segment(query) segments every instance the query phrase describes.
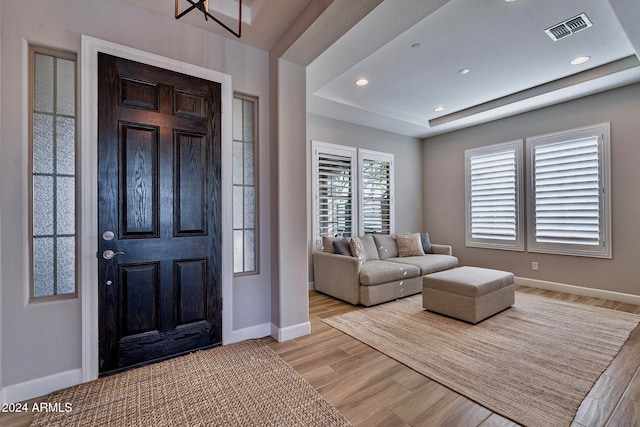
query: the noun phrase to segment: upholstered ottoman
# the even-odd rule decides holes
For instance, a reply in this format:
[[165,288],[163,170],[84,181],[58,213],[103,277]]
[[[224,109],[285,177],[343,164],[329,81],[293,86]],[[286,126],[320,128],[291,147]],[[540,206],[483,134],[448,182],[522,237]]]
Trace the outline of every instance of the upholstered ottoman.
[[423,279],[423,308],[435,312],[475,324],[513,305],[515,301],[515,294],[514,275],[509,272],[483,268],[471,267],[460,267],[426,275]]

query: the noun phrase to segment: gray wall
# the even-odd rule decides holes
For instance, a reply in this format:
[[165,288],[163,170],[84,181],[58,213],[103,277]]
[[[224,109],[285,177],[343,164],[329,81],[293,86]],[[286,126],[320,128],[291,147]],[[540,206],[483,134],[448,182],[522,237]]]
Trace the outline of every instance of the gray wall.
[[[27,91],[28,77],[26,48],[28,43],[79,52],[82,33],[232,75],[234,90],[260,97],[260,181],[259,206],[267,207],[260,214],[260,275],[234,279],[234,301],[224,303],[233,305],[233,330],[271,323],[270,290],[270,213],[268,209],[270,172],[269,163],[269,84],[268,53],[174,19],[169,16],[163,16],[120,0],[35,0],[30,2],[0,1],[2,61],[0,143],[0,204],[2,211],[0,222],[0,258],[2,365],[2,385],[7,386],[50,375],[81,368],[81,307],[79,298],[55,302],[28,304],[29,263],[28,194],[29,175],[27,114],[28,106]],[[86,283],[81,286],[97,286],[96,283]]]
[[285,332],[284,339],[300,334],[309,333],[308,290],[305,281],[309,274],[304,251],[306,244],[307,212],[306,208],[307,192],[306,178],[307,154],[306,146],[300,142],[305,139],[305,101],[306,73],[304,67],[285,60],[278,59],[278,139],[277,143],[278,167],[278,245],[279,269],[278,293],[279,299],[279,319],[276,325],[285,330],[294,332]]
[[[424,224],[434,241],[450,243],[461,264],[509,270],[521,277],[631,294],[640,295],[638,256],[640,205],[639,182],[640,136],[640,83],[599,94],[424,140],[423,153],[424,193]],[[603,122],[611,122],[612,220],[613,259],[602,259],[465,247],[465,215],[464,150]],[[539,262],[539,271],[531,271],[531,261]]]
[[[421,161],[422,149],[422,142],[418,139],[400,135],[310,114],[307,114],[307,136],[308,152],[311,153],[311,141],[313,140],[390,153],[394,154],[395,168],[395,226],[396,232],[421,232],[423,227],[422,208],[423,178]],[[313,229],[310,223],[309,228],[309,250],[312,251]],[[308,207],[311,213],[312,205],[310,199]],[[311,224],[311,214],[308,220]]]

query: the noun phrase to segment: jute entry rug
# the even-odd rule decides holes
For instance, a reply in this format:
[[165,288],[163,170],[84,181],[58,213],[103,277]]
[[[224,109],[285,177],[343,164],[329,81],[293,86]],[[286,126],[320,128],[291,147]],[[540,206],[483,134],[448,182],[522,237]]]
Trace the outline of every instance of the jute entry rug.
[[42,412],[36,414],[32,426],[190,426],[351,426],[347,420],[269,347],[255,340],[251,340],[195,353],[76,386],[51,394],[47,401],[60,404],[63,409],[71,402],[71,410],[66,413]]
[[470,324],[423,310],[421,295],[327,319],[324,321],[432,379],[497,413],[523,425],[532,427],[569,426],[585,396],[616,355],[640,320],[640,316],[601,308],[560,301],[549,298],[517,293],[514,306],[476,325]]

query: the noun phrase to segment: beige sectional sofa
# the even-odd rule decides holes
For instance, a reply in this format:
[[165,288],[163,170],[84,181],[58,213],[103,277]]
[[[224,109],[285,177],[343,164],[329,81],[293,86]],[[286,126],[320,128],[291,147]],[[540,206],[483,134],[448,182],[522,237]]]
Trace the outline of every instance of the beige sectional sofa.
[[352,255],[336,254],[334,244],[339,238],[323,238],[323,250],[314,252],[313,257],[314,281],[316,290],[353,304],[370,306],[422,292],[422,277],[428,274],[453,268],[458,265],[458,259],[452,255],[452,246],[428,243],[428,234],[425,245],[416,246],[414,236],[418,235],[418,242],[424,243],[424,233],[421,242],[420,233],[391,235],[368,235],[357,238],[349,239]]

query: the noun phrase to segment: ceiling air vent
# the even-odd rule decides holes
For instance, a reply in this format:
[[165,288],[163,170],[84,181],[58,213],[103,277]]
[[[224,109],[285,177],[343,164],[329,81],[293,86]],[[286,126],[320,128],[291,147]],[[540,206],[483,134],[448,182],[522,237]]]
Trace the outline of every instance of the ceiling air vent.
[[588,28],[592,26],[592,24],[585,14],[583,13],[579,15],[568,20],[553,26],[545,30],[545,32],[552,40],[556,41],[573,34],[584,29]]

